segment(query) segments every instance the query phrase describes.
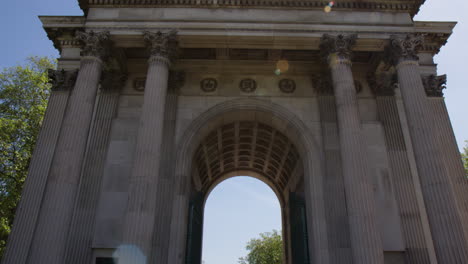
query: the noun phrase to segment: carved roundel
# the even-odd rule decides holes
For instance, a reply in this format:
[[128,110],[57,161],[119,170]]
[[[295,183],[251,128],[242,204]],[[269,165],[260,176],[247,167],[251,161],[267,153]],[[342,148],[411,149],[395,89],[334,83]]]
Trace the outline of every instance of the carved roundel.
[[146,78],[139,78],[135,79],[133,84],[135,85],[133,86],[136,91],[140,91],[141,92],[145,90],[146,80]]
[[239,86],[241,91],[246,93],[250,93],[255,91],[257,87],[257,84],[255,80],[251,79],[247,78],[249,79],[244,79],[241,81]]
[[214,92],[216,89],[218,84],[216,79],[212,78],[204,78],[200,83],[200,87],[202,91],[207,92]]
[[279,81],[279,89],[284,93],[292,93],[295,91],[296,87],[295,81],[291,79],[283,79]]

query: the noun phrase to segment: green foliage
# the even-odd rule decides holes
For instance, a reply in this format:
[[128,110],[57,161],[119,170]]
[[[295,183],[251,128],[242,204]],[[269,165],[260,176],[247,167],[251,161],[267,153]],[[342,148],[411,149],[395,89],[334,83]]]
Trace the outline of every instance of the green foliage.
[[42,122],[50,92],[47,70],[56,67],[56,63],[47,58],[31,57],[24,66],[19,66],[3,69],[0,73],[0,202],[0,260],[3,254],[7,239],[11,229],[17,205],[19,201],[23,185],[28,172],[29,163]]
[[246,257],[239,259],[239,264],[281,264],[283,257],[283,244],[281,235],[275,230],[271,231],[273,232],[269,232],[260,234],[260,238],[256,238],[251,240],[247,243],[246,249],[250,251]]
[[467,177],[468,177],[468,141],[465,141],[466,144],[464,148],[462,154],[461,152],[462,159],[464,166]]

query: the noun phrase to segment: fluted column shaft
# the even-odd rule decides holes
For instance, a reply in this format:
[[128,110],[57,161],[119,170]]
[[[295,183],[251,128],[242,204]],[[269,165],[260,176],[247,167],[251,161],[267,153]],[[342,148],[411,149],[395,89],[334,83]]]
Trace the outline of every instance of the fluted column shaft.
[[376,98],[377,110],[380,120],[385,131],[385,140],[391,168],[392,172],[392,179],[395,186],[395,193],[401,217],[402,229],[406,245],[406,258],[408,263],[419,264],[434,263],[435,257],[432,241],[430,241],[429,235],[425,233],[426,213],[422,197],[419,193],[420,187],[419,179],[414,177],[411,172],[411,168],[401,122],[398,111],[398,106],[394,95],[387,95],[383,96],[378,94]]
[[120,88],[124,84],[125,78],[123,74],[110,72],[103,72],[104,78],[102,78],[100,92],[97,99],[93,123],[90,131],[89,138],[88,149],[84,163],[82,177],[76,200],[74,213],[70,228],[70,234],[67,241],[67,248],[65,258],[65,263],[70,264],[92,263],[93,250],[90,245],[90,241],[92,241],[95,229],[96,212],[106,157],[107,153],[112,122],[115,116],[119,99]]
[[383,251],[379,232],[375,220],[375,209],[373,188],[366,159],[367,154],[363,138],[354,82],[349,62],[338,60],[331,63],[331,69],[336,103],[341,153],[344,180],[349,222],[351,243],[354,262],[362,264],[366,263],[370,264],[383,263]]
[[152,54],[149,61],[142,111],[139,127],[133,168],[130,180],[129,199],[125,219],[123,237],[124,243],[134,246],[134,250],[125,253],[132,261],[140,263],[142,259],[149,260],[151,253],[154,225],[156,210],[157,187],[159,176],[162,152],[162,145],[165,105],[168,86],[169,68],[170,63],[168,50],[171,48],[168,46],[175,43],[170,43],[171,34],[153,33],[148,33],[145,33],[145,39],[150,46],[150,50]]
[[28,176],[26,180],[19,205],[17,209],[12,231],[9,237],[6,249],[2,264],[22,264],[26,263],[28,253],[33,237],[35,227],[40,211],[41,200],[46,187],[47,178],[54,153],[62,121],[69,95],[69,91],[60,86],[60,90],[53,90],[49,99],[47,109],[34,151],[30,164]]
[[431,113],[432,111],[428,104],[420,74],[419,67],[417,60],[414,56],[400,56],[397,61],[396,66],[403,102],[405,107],[418,170],[422,187],[423,194],[426,206],[430,225],[434,241],[434,245],[439,263],[468,263],[468,257],[466,240],[463,229],[459,211],[445,166],[441,151],[438,147],[435,130],[432,126]]
[[73,212],[75,197],[80,178],[80,173],[86,147],[88,133],[91,122],[97,89],[101,73],[102,61],[95,57],[84,57],[81,62],[79,74],[74,88],[70,96],[53,160],[45,194],[43,200],[39,220],[28,260],[28,263],[62,263],[68,230]]
[[336,104],[342,164],[349,223],[353,262],[361,264],[374,264],[383,263],[383,249],[380,234],[376,226],[373,187],[366,158],[367,157],[366,144],[363,137],[358,105],[349,56],[351,47],[354,43],[354,36],[346,36],[340,35],[336,37],[325,35],[322,41],[321,48],[327,52],[327,58],[331,71]]

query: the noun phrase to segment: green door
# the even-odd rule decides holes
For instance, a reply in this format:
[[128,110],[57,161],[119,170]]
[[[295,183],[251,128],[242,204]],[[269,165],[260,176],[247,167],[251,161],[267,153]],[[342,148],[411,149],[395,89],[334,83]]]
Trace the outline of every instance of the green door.
[[290,213],[290,221],[292,258],[292,264],[310,264],[310,260],[308,246],[307,224],[306,219],[306,215],[305,202],[303,198],[295,193],[290,193],[289,201]]
[[203,193],[196,193],[192,198],[189,204],[189,208],[187,236],[186,259],[185,264],[201,264],[202,244],[203,218]]

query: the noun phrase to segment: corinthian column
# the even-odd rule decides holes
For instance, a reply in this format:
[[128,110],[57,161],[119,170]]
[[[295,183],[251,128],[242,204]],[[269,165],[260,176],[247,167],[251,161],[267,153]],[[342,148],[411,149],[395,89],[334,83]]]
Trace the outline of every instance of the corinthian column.
[[150,51],[150,55],[142,111],[138,133],[134,163],[130,180],[129,198],[125,220],[123,239],[125,244],[130,244],[129,250],[121,253],[126,255],[124,259],[129,259],[130,263],[142,263],[143,259],[149,259],[151,249],[156,211],[156,193],[159,176],[162,151],[162,141],[165,105],[167,92],[170,61],[177,45],[175,30],[167,33],[157,32],[158,33],[144,32],[144,39]]
[[433,110],[428,104],[419,69],[417,51],[422,45],[423,37],[409,35],[402,37],[393,36],[387,51],[392,64],[396,67],[399,83],[408,123],[423,194],[433,238],[436,253],[439,263],[468,263],[467,241],[464,235],[463,225],[448,174],[444,164],[444,158],[438,144],[436,129],[432,126]]
[[28,263],[52,264],[64,262],[63,257],[66,244],[68,231],[73,212],[75,197],[80,179],[81,169],[87,142],[88,133],[91,122],[97,89],[101,73],[102,63],[102,58],[106,49],[105,45],[109,38],[109,32],[93,33],[78,32],[77,37],[84,44],[79,74],[74,88],[71,93],[61,128],[47,183],[46,191],[42,200],[41,210],[29,256]]
[[361,264],[374,264],[383,263],[383,251],[380,236],[375,219],[375,209],[373,188],[368,166],[366,162],[366,149],[361,130],[361,125],[354,81],[351,69],[350,48],[354,45],[356,36],[352,35],[348,36],[340,35],[336,36],[324,35],[321,42],[321,49],[327,59],[331,72],[336,104],[336,111],[338,122],[341,156],[350,231],[350,237],[352,248],[353,262]]
[[2,264],[22,264],[26,263],[28,253],[33,237],[34,231],[40,211],[40,207],[42,199],[46,186],[48,174],[53,157],[62,121],[70,91],[75,84],[77,71],[53,70],[49,70],[49,76],[52,86],[52,91],[48,102],[48,106],[29,167],[28,177],[25,183],[20,202],[16,212],[13,228],[8,240],[7,246]]

